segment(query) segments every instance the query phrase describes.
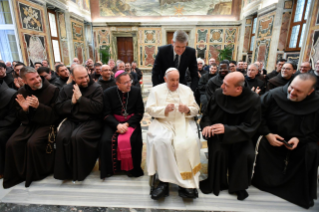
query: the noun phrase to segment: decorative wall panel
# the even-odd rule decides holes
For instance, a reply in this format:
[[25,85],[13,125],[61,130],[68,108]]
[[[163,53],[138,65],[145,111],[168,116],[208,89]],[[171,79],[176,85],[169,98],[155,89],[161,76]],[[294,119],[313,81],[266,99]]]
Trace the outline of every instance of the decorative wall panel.
[[98,33],[97,38],[98,36],[98,43],[99,45],[108,44],[110,43],[110,38],[109,31],[105,30],[101,30],[96,33]]
[[61,53],[62,54],[61,56],[62,62],[66,65],[70,65],[70,53],[69,49],[67,31],[66,29],[65,14],[60,12],[58,14],[57,12],[57,17],[60,34]]
[[156,41],[156,31],[154,30],[145,30],[144,33],[144,43],[150,44],[154,44]]
[[270,46],[271,38],[257,41],[255,50],[254,61],[263,61],[265,65],[266,63],[267,65],[268,59]]
[[259,21],[258,27],[257,38],[262,38],[267,37],[272,35],[272,31],[274,19],[274,15],[270,16],[266,16],[265,18],[261,18],[257,21]]
[[22,24],[22,28],[25,29],[38,31],[42,32],[43,30],[43,21],[42,17],[41,10],[26,4],[19,2],[19,7],[20,21]]
[[210,42],[213,43],[222,43],[223,41],[223,36],[224,38],[223,31],[225,30],[221,29],[213,29],[211,30],[210,31]]
[[313,68],[318,57],[317,55],[319,54],[318,46],[319,26],[319,1],[315,1],[314,4],[312,15],[310,16],[311,18],[310,23],[306,44],[305,50],[302,61],[310,61],[311,59],[312,65]]
[[69,65],[70,64],[69,53],[68,41],[61,41],[62,51],[63,58],[63,62],[65,65]]
[[79,21],[72,18],[71,19],[72,34],[73,44],[74,54],[79,60],[80,64],[83,64],[85,61],[87,57],[86,55],[86,51],[85,47],[87,46],[85,43],[84,27],[84,23]]
[[58,13],[58,17],[60,30],[60,38],[63,39],[67,39],[66,23],[65,22],[65,14],[63,13]]
[[280,34],[278,45],[278,51],[284,51],[285,49],[286,44],[288,36],[289,25],[291,17],[291,12],[284,12],[282,18],[282,22]]
[[251,31],[251,26],[246,26],[245,29],[244,39],[243,48],[243,52],[248,52],[249,50],[249,46]]
[[76,41],[84,41],[84,26],[76,23],[74,22],[73,21],[72,26],[73,40]]
[[[219,53],[218,53],[217,49],[224,49],[225,46],[231,43],[233,43],[234,44],[233,49],[233,55],[232,59],[236,60],[238,42],[236,38],[237,38],[238,34],[238,27],[202,27],[200,28],[196,28],[195,41],[195,45],[197,53],[197,57],[200,57],[199,56],[204,59],[205,63],[208,63],[209,58],[214,57],[217,63],[219,63],[217,57]],[[204,39],[197,39],[201,36],[197,33],[199,32],[204,32],[207,31],[207,33],[206,37],[208,38],[206,42],[204,42]],[[203,35],[200,37],[204,37]]]
[[140,64],[140,68],[151,68],[153,65],[155,61],[156,56],[158,47],[162,45],[162,37],[161,28],[143,27],[140,28],[138,28],[138,34],[137,32],[138,38],[138,47],[139,45],[138,52],[139,50],[138,55],[140,55],[138,58],[138,64]]
[[152,67],[155,61],[156,51],[155,53],[156,49],[156,46],[150,45],[146,45],[148,46],[144,46],[145,52],[145,57],[144,55],[145,64],[143,65],[150,67]]
[[206,29],[200,29],[198,30],[197,31],[197,36],[198,34],[197,38],[197,42],[204,41],[202,42],[207,42],[208,30]]
[[225,43],[233,43],[235,42],[236,34],[236,29],[226,29],[225,32]]
[[84,45],[83,43],[75,42],[74,41],[74,46],[75,58],[76,56],[79,60],[81,64],[85,61],[84,55],[85,55]]
[[[314,32],[312,42],[312,46],[311,57],[310,57],[314,64],[319,60],[319,30],[315,31]],[[315,67],[314,65],[313,67]]]
[[277,12],[272,12],[262,16],[258,16],[257,23],[256,33],[257,33],[254,46],[253,59],[254,62],[258,61],[262,61],[264,63],[264,67],[267,71],[268,65],[268,60],[270,47],[273,27],[274,22],[275,18],[275,13]]
[[47,55],[45,45],[45,39],[43,36],[39,36],[27,34],[24,34],[24,45],[27,50],[27,51],[29,58],[28,64],[33,64],[36,62],[42,61],[47,58]]
[[49,47],[50,43],[48,42],[47,35],[47,28],[48,24],[46,24],[44,16],[46,8],[41,5],[31,2],[24,0],[13,0],[13,4],[15,13],[15,18],[17,22],[17,26],[19,37],[20,44],[23,60],[28,66],[32,66],[36,62],[42,62],[43,59],[47,59],[52,63],[54,61],[50,61],[51,57],[51,52]]
[[[95,46],[95,57],[97,61],[100,60],[101,60],[101,54],[99,53],[99,49],[104,49],[107,45],[109,46],[111,42],[111,33],[109,28],[107,27],[93,27],[93,38]],[[112,52],[112,50],[110,47],[110,52]]]

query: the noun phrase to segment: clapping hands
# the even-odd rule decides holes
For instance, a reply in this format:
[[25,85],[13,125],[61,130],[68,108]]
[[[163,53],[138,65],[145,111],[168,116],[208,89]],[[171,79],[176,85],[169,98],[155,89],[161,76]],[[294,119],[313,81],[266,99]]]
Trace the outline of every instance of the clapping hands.
[[74,87],[73,92],[72,100],[71,100],[73,104],[76,104],[79,99],[82,95],[82,94],[78,85],[76,84],[72,86]]

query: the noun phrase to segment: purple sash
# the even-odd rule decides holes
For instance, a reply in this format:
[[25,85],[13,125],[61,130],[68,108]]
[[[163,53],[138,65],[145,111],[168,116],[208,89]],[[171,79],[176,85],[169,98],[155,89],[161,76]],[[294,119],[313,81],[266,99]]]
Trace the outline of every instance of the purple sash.
[[[117,158],[120,162],[121,160],[121,170],[129,171],[130,170],[134,168],[133,165],[132,157],[131,152],[131,146],[130,139],[135,129],[136,128],[129,127],[128,128],[127,132],[118,135],[118,140],[117,138],[118,143],[117,154],[118,157]],[[124,122],[129,120],[134,114],[130,114],[126,119],[124,116],[114,114],[115,119],[120,122]]]

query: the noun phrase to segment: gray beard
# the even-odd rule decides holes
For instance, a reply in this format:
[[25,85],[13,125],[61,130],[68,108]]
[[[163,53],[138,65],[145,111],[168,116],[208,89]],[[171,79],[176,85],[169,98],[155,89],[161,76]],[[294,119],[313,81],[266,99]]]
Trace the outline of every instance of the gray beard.
[[41,83],[41,85],[37,87],[33,87],[38,90],[39,90],[43,87],[43,83]]

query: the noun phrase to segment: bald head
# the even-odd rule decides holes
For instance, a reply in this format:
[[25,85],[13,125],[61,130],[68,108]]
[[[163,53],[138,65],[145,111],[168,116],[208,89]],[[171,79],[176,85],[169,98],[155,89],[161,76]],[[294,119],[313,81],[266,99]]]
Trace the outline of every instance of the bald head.
[[232,72],[225,76],[223,83],[221,87],[223,90],[223,94],[229,96],[237,97],[238,96],[242,93],[243,88],[245,84],[245,80],[244,75],[240,72]]
[[288,99],[294,102],[298,102],[302,101],[308,96],[315,90],[315,86],[317,83],[316,75],[315,77],[313,74],[305,73],[304,74],[300,74],[295,77],[290,84],[288,88]]
[[78,65],[76,66],[75,66],[72,73],[72,77],[75,82],[79,87],[84,87],[82,88],[88,87],[88,85],[90,81],[89,76],[87,71],[84,66]]
[[109,80],[111,77],[112,72],[111,71],[111,67],[108,65],[103,65],[101,69],[101,74],[103,79],[105,80]]
[[174,91],[178,88],[179,82],[179,78],[180,76],[179,71],[175,68],[169,68],[165,73],[164,79],[167,84],[167,86],[170,91]]
[[81,65],[75,65],[73,68],[73,74],[72,72],[73,76],[76,76],[77,74],[86,72],[87,74],[87,72],[86,68]]

